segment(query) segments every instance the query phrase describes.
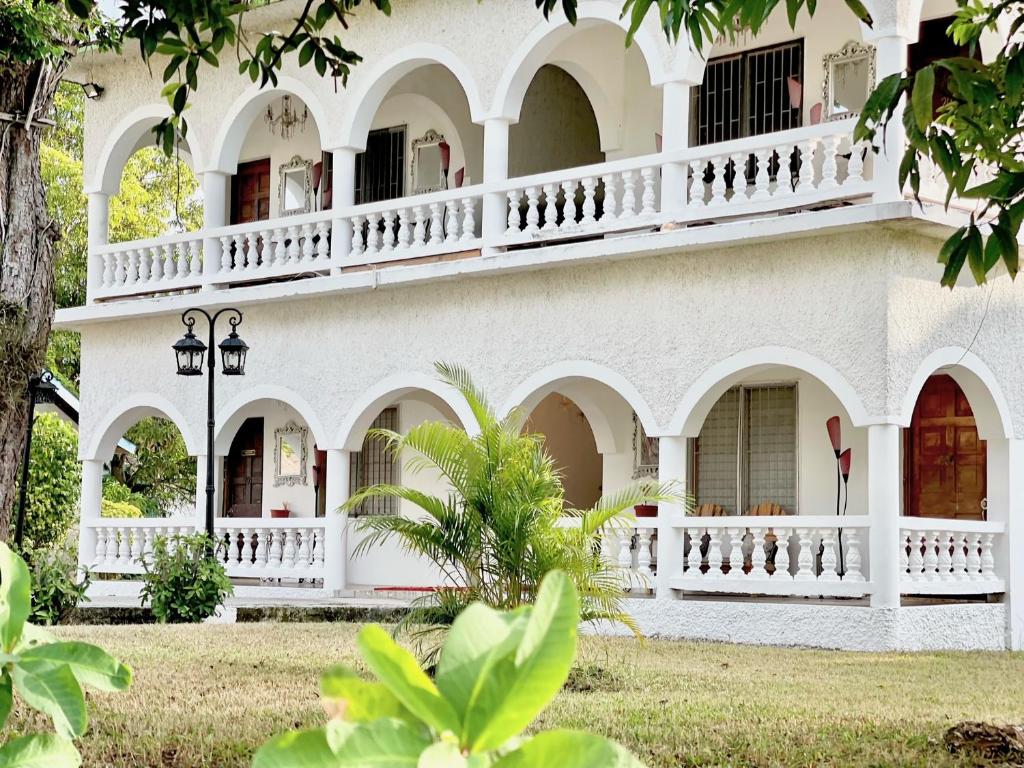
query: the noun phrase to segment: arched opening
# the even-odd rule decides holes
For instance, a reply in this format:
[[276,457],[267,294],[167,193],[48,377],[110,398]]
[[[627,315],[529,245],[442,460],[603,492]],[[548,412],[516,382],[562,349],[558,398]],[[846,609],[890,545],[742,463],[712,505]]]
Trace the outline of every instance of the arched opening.
[[191,455],[180,430],[173,420],[164,416],[149,416],[140,419],[123,432],[109,456],[104,457],[107,473],[104,478],[101,516],[105,518],[181,518],[194,519],[197,487],[197,463],[195,455]]
[[542,399],[530,414],[523,428],[525,432],[543,434],[545,451],[552,457],[561,476],[566,503],[575,509],[590,509],[601,497],[603,464],[602,455],[598,452],[594,435],[586,416],[577,404],[570,398],[557,392],[553,392]]

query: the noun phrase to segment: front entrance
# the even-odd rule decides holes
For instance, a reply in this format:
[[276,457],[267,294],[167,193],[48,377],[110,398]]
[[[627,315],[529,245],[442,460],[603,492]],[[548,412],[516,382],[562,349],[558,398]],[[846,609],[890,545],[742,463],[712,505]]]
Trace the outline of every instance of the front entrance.
[[236,174],[232,179],[231,224],[248,223],[270,219],[270,159],[249,162],[239,163]]
[[263,418],[248,418],[242,425],[235,436],[225,461],[224,506],[224,516],[229,517],[262,517],[262,505],[264,422]]
[[985,520],[987,453],[985,442],[979,438],[973,411],[965,395],[953,378],[947,375],[935,375],[928,379],[919,396],[905,440],[905,498],[907,515],[920,517],[971,520]]

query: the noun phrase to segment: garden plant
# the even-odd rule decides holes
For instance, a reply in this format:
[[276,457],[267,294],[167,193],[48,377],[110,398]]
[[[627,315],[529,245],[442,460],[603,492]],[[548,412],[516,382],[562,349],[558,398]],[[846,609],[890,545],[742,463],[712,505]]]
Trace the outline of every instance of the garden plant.
[[158,622],[165,623],[200,622],[214,615],[227,596],[233,594],[232,586],[223,564],[219,558],[208,556],[212,545],[205,533],[156,538],[151,556],[140,560],[144,570],[144,581],[141,593],[142,604],[149,603]]

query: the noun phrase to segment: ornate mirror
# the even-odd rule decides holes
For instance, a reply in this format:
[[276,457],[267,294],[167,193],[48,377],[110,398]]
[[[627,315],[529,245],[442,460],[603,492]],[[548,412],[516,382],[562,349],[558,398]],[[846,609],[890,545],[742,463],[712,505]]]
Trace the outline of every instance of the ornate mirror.
[[281,165],[279,169],[279,215],[284,216],[296,214],[307,213],[312,210],[313,195],[312,188],[312,161],[303,159],[297,155],[288,162]]
[[875,84],[875,47],[850,41],[838,53],[828,54],[823,59],[825,77],[823,91],[826,121],[858,116]]
[[415,139],[412,143],[412,178],[413,194],[421,194],[440,190],[444,188],[444,181],[442,163],[441,145],[445,140],[444,136],[433,130],[428,130],[421,138]]
[[275,443],[274,448],[275,470],[274,486],[286,485],[290,486],[307,484],[307,428],[299,425],[293,421],[289,421],[282,427],[275,430]]

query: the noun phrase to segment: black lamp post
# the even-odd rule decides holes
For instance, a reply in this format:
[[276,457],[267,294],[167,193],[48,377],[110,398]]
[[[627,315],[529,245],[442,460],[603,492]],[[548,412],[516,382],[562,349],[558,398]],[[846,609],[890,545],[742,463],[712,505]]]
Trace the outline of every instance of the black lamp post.
[[[178,375],[189,376],[203,376],[203,357],[207,350],[213,347],[216,321],[222,314],[229,313],[228,321],[231,326],[231,334],[219,345],[222,361],[222,371],[224,375],[243,375],[248,345],[237,335],[237,327],[242,321],[242,312],[233,308],[224,308],[212,315],[200,308],[192,308],[182,313],[182,321],[186,328],[186,335],[173,345],[176,358]],[[215,419],[214,415],[215,385],[214,369],[216,355],[211,351],[207,359],[208,386],[207,399],[207,424],[206,511],[205,518],[207,536],[212,544],[215,535],[214,526],[214,445]],[[198,314],[207,319],[209,328],[209,347],[198,338],[193,331]]]
[[52,383],[53,375],[45,370],[29,378],[28,387],[29,402],[28,409],[28,419],[23,458],[21,480],[19,491],[19,501],[14,541],[20,550],[22,544],[26,510],[30,457],[33,431],[34,411],[36,404],[53,403],[57,387]]

